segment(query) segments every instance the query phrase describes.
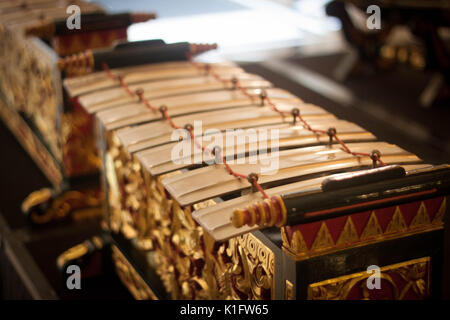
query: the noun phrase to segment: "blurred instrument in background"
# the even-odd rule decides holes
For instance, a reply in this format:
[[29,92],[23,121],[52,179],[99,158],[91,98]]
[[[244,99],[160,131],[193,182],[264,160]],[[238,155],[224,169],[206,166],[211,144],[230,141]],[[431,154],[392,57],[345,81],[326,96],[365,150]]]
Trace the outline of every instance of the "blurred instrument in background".
[[[449,38],[443,30],[450,28],[450,5],[449,1],[433,0],[428,1],[412,0],[401,0],[391,1],[377,0],[373,1],[363,0],[333,0],[326,7],[327,14],[339,18],[342,23],[342,31],[347,41],[357,51],[357,61],[351,58],[344,60],[337,70],[336,76],[341,80],[345,78],[359,66],[371,66],[375,68],[386,68],[395,64],[406,64],[420,70],[429,70],[435,73],[420,97],[421,106],[428,107],[437,101],[450,101],[450,67]],[[367,9],[376,5],[380,9],[379,16],[372,17],[379,20],[380,29],[368,29],[365,19],[361,24],[355,16],[355,8],[367,19],[376,12]],[[401,37],[402,41],[395,41],[393,35],[399,27],[406,27],[412,37]]]

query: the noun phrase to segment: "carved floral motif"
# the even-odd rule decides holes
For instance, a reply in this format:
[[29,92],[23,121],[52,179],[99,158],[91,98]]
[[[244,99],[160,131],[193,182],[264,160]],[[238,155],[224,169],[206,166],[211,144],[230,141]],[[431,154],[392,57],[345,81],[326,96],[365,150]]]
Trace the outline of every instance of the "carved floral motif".
[[380,269],[380,288],[369,289],[367,285],[367,280],[371,275],[371,273],[361,272],[315,283],[308,286],[308,299],[313,300],[348,300],[361,299],[365,300],[382,299],[396,300],[413,299],[426,299],[430,294],[430,268],[431,264],[430,257],[426,257],[384,267]]

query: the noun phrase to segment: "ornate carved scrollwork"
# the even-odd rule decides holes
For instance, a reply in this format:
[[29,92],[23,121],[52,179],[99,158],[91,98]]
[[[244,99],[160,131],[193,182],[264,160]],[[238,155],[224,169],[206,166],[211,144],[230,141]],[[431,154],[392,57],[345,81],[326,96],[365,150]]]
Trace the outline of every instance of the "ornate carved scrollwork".
[[162,280],[167,291],[173,299],[271,299],[273,292],[274,270],[274,254],[251,234],[240,237],[223,244],[215,243],[192,218],[191,212],[202,207],[214,205],[214,201],[210,200],[187,207],[182,207],[168,195],[160,181],[167,176],[179,174],[175,172],[159,177],[152,176],[141,167],[137,159],[130,157],[121,147],[115,136],[111,134],[108,139],[108,146],[106,166],[109,188],[108,198],[110,209],[110,224],[113,232],[120,232],[130,239],[136,239],[141,249],[154,250],[157,263],[157,272]]
[[371,273],[361,272],[323,281],[309,285],[308,290],[308,299],[315,300],[332,300],[361,299],[365,300],[378,299],[400,300],[409,299],[426,299],[430,294],[430,274],[431,260],[429,256],[424,258],[416,259],[405,262],[384,267],[380,269],[380,288],[368,289],[367,280],[371,275]]
[[118,276],[131,293],[135,299],[140,300],[157,300],[158,298],[150,288],[132,266],[116,246],[112,246],[112,256]]
[[71,190],[59,192],[48,188],[44,188],[30,193],[22,204],[22,211],[29,219],[32,224],[44,224],[65,219],[69,217],[76,219],[80,219],[88,217],[97,217],[102,215],[103,211],[100,205],[103,194],[99,189]]
[[259,240],[253,234],[245,234],[229,241],[232,252],[231,256],[233,264],[231,277],[232,281],[232,290],[234,298],[257,300],[273,298],[274,288],[275,262],[273,252],[269,249]]
[[272,297],[274,273],[274,254],[251,234],[234,239],[224,244],[216,244],[192,218],[191,210],[206,206],[214,205],[213,200],[197,204],[192,207],[182,207],[168,196],[160,182],[163,177],[154,177],[141,169],[137,160],[129,157],[114,141],[114,137],[110,137],[107,158],[107,173],[110,189],[108,196],[110,208],[110,219],[112,231],[121,232],[130,239],[136,239],[143,249],[153,249],[156,253],[157,271],[171,297],[177,299],[267,299]]

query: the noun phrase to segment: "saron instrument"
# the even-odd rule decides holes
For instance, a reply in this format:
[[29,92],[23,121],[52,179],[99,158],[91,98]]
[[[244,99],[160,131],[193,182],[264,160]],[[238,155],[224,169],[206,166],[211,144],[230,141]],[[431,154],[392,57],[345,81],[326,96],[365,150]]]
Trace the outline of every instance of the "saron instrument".
[[[441,291],[444,222],[447,212],[450,171],[448,165],[436,166],[425,163],[418,157],[395,145],[382,141],[356,124],[337,118],[320,107],[307,103],[256,75],[250,74],[232,63],[204,63],[195,61],[188,54],[188,61],[114,68],[104,64],[104,70],[64,81],[66,92],[89,114],[97,118],[97,133],[102,162],[108,230],[112,237],[113,258],[119,275],[137,299],[165,298],[184,299],[423,299],[439,296]],[[366,285],[372,267],[377,267],[380,273],[381,289],[374,290]]]

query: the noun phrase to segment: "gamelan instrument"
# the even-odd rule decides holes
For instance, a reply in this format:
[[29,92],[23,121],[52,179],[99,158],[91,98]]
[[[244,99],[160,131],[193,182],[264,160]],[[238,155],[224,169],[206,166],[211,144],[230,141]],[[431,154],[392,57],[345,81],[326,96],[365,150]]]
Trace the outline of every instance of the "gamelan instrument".
[[[64,80],[66,94],[91,117],[96,117],[97,136],[103,168],[107,229],[111,239],[112,255],[118,274],[136,298],[217,299],[424,299],[440,296],[444,245],[443,237],[450,180],[449,165],[431,165],[398,146],[382,141],[358,125],[338,118],[320,107],[309,103],[230,62],[206,63],[195,61],[189,55],[186,61],[145,64],[115,68],[105,63],[101,71]],[[367,285],[372,273],[366,270],[375,267],[379,270],[381,286],[375,289]],[[70,256],[63,253],[60,264],[68,263]]]
[[[450,80],[450,55],[448,49],[448,38],[441,30],[450,27],[450,1],[440,0],[393,0],[333,0],[326,4],[326,13],[337,18],[341,21],[343,35],[356,54],[357,59],[343,61],[335,73],[338,78],[343,79],[358,70],[369,67],[373,70],[387,69],[397,65],[406,65],[418,70],[430,70],[435,73],[420,96],[420,104],[424,107],[429,107],[438,102],[448,105]],[[367,18],[367,26],[361,27],[351,10],[363,13]],[[404,37],[396,37],[396,32],[401,28],[411,35]],[[376,28],[369,25],[374,23],[374,18],[378,20]]]
[[[61,80],[72,75],[66,70],[61,71],[58,65],[64,55],[86,50],[103,48],[103,56],[110,51],[120,50],[131,53],[133,48],[160,47],[166,46],[162,40],[145,41],[134,44],[126,42],[127,27],[132,23],[143,22],[156,17],[153,13],[130,13],[110,14],[98,5],[81,1],[26,0],[24,1],[2,1],[0,5],[0,66],[2,73],[0,84],[0,116],[45,175],[53,188],[48,188],[34,192],[25,199],[22,208],[34,223],[44,223],[57,219],[66,217],[76,209],[97,208],[94,212],[101,212],[99,202],[101,195],[98,178],[98,168],[100,164],[94,148],[89,146],[93,141],[89,119],[76,111],[64,97]],[[76,5],[80,10],[80,29],[69,30],[66,25],[66,19],[71,15],[66,11],[70,5]]]

